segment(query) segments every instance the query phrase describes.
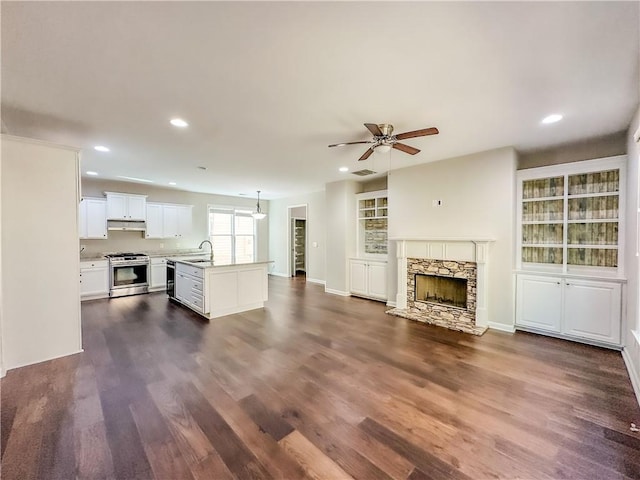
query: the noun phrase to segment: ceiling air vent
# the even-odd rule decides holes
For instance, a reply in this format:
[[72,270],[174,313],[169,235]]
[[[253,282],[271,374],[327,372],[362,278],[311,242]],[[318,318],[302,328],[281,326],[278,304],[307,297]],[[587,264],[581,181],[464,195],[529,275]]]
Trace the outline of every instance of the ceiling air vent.
[[365,176],[377,173],[377,172],[368,169],[365,169],[361,170],[352,172],[352,174],[359,176]]

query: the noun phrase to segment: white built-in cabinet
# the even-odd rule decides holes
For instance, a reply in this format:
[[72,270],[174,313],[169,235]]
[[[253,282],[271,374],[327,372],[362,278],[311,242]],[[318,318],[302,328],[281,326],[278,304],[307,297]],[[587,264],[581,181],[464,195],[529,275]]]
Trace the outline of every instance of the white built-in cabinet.
[[180,238],[188,236],[191,232],[192,228],[192,205],[182,205],[151,203],[147,203],[146,228],[145,238],[149,239],[158,238]]
[[516,322],[517,328],[605,346],[619,348],[621,344],[621,309],[624,284],[624,221],[626,156],[608,158],[523,170],[517,173],[517,219]]
[[387,234],[388,218],[388,205],[387,190],[356,194],[356,210],[357,224],[356,228],[357,246],[357,257],[349,260],[350,291],[352,295],[378,300],[387,301],[387,268],[388,238]]
[[84,197],[81,201],[79,207],[79,233],[81,239],[107,239],[107,204],[105,198],[96,198]]
[[166,281],[167,277],[166,272],[166,257],[155,257],[150,259],[150,268],[151,272],[150,283],[150,290],[162,290],[166,289]]
[[378,300],[387,300],[387,262],[382,261],[359,259],[350,259],[349,267],[350,277],[350,292],[352,295],[365,297]]
[[105,192],[107,200],[107,216],[108,220],[119,220],[144,221],[146,217],[146,196],[140,195],[111,192]]
[[80,261],[80,288],[81,298],[84,300],[92,298],[100,298],[108,296],[109,288],[109,269],[108,260],[98,260],[94,261]]

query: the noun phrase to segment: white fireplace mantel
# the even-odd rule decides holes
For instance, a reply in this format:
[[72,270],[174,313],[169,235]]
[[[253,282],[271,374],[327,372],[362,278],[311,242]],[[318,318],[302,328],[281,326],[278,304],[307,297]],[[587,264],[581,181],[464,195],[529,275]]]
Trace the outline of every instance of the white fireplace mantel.
[[488,238],[457,238],[391,238],[396,244],[396,250],[398,262],[398,268],[396,308],[401,309],[407,309],[407,258],[415,258],[437,260],[443,260],[475,262],[477,266],[477,292],[476,325],[482,327],[488,326],[488,278],[489,246],[496,240]]

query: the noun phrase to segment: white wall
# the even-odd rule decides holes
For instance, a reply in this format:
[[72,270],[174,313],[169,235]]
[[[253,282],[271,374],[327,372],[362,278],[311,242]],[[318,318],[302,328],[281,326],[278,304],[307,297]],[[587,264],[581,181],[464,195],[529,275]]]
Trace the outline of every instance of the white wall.
[[326,184],[327,234],[326,239],[327,245],[326,252],[327,258],[326,283],[325,290],[330,293],[349,295],[349,280],[348,259],[356,255],[356,203],[355,194],[360,192],[362,187],[357,181],[340,181]]
[[[271,273],[282,276],[289,276],[288,269],[288,258],[289,254],[288,245],[289,230],[288,213],[288,206],[307,204],[307,269],[306,276],[308,281],[325,282],[325,243],[326,235],[325,222],[325,193],[321,191],[304,195],[274,200],[270,200],[269,227],[269,252],[268,259],[275,261],[270,270]],[[317,246],[313,247],[314,241]]]
[[76,150],[24,139],[2,136],[1,206],[2,210],[2,350],[4,357],[4,368],[9,369],[79,352],[81,348],[79,257],[77,248],[78,230],[78,162]]
[[[107,252],[128,251],[137,250],[146,252],[153,251],[185,249],[197,248],[201,241],[208,238],[208,217],[207,209],[208,205],[221,205],[246,206],[250,209],[255,209],[256,199],[243,197],[235,197],[189,192],[168,188],[164,188],[147,185],[124,182],[88,179],[82,179],[82,195],[90,197],[104,197],[103,192],[108,191],[147,195],[147,201],[151,202],[193,205],[193,227],[191,235],[178,239],[145,239],[140,232],[127,232],[109,231],[107,240],[92,240],[82,239],[79,243],[86,246],[83,256]],[[269,222],[268,218],[257,222],[258,242],[257,258],[267,260],[269,252],[268,240],[269,236]],[[269,214],[269,202],[261,199],[260,204],[263,211]]]
[[[638,209],[640,205],[639,194],[639,167],[640,145],[634,141],[633,136],[640,126],[640,110],[639,108],[632,121],[628,131],[627,154],[627,197],[626,236],[625,274],[627,278],[626,293],[626,302],[627,314],[623,322],[624,357],[640,404],[640,323],[638,304],[639,300],[639,265],[640,257],[638,257]],[[633,333],[634,329],[639,336],[637,339]]]
[[[513,283],[515,212],[515,174],[517,158],[514,148],[503,148],[457,158],[390,171],[388,181],[389,211],[389,238],[436,238],[440,237],[491,238],[496,240],[490,249],[489,262],[489,322],[503,325],[506,329],[514,325],[514,290]],[[390,242],[389,268],[391,272],[389,299],[395,299],[397,285],[397,264],[395,256],[395,242]],[[436,199],[443,200],[443,207],[433,207],[431,202]]]

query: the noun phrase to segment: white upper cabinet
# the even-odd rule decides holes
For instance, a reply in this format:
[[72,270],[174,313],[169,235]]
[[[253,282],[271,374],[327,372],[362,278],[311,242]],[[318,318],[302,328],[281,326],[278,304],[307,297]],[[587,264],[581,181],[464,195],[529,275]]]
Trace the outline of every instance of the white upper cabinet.
[[145,238],[149,239],[158,238],[181,238],[190,234],[192,226],[192,205],[182,205],[151,203],[147,203],[146,229]]
[[144,221],[146,217],[146,196],[140,195],[128,194],[109,192],[105,192],[107,199],[107,216],[109,220],[131,220]]
[[180,237],[187,236],[191,234],[192,226],[192,213],[193,207],[190,205],[178,205],[178,233]]
[[81,239],[107,239],[107,208],[105,199],[97,198],[90,198],[86,197],[82,199],[79,208],[79,234]]
[[626,163],[626,157],[621,156],[518,171],[518,244],[517,269],[524,270],[591,275],[623,276],[624,256],[624,224],[625,200],[624,194]]
[[146,217],[146,225],[145,238],[150,239],[159,238],[163,238],[163,205],[155,203],[147,203],[146,208],[147,212]]
[[388,216],[388,203],[387,190],[356,194],[357,208],[357,246],[358,258],[378,258],[382,259],[386,258],[388,251],[388,238],[387,234]]
[[179,236],[178,231],[178,207],[174,205],[164,205],[163,208],[164,237],[170,237],[174,238]]

